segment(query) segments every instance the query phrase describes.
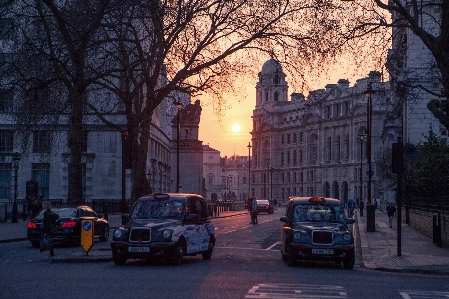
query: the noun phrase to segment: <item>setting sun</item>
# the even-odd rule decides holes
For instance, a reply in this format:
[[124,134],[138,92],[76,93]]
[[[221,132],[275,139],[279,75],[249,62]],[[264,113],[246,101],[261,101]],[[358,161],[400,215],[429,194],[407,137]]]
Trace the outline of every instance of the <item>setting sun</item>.
[[234,124],[232,127],[233,132],[239,132],[241,128],[239,124]]

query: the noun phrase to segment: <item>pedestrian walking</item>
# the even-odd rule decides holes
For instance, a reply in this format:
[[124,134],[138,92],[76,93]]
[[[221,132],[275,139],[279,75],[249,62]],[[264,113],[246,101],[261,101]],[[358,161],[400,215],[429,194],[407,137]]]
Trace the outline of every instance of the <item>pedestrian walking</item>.
[[257,216],[257,202],[255,198],[253,198],[251,204],[251,222],[252,224],[256,224],[258,223]]
[[348,217],[351,218],[353,217],[353,213],[355,206],[354,202],[351,198],[347,203],[346,205],[347,207],[348,213]]
[[[44,211],[43,226],[43,230],[44,236],[48,236],[51,238],[53,233],[55,229],[53,212],[52,207],[50,201],[43,201],[42,204],[42,208]],[[50,249],[49,247],[50,253],[50,257],[51,257],[55,256],[54,249],[53,250],[53,245],[50,241]]]
[[396,211],[396,208],[394,207],[392,202],[389,202],[389,204],[386,208],[387,213],[389,220],[389,227],[392,228],[393,219]]

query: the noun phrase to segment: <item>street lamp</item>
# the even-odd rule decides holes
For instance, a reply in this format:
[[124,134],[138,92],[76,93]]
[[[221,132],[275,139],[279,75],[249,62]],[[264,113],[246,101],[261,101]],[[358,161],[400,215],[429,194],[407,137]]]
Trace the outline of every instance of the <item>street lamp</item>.
[[372,98],[372,94],[376,93],[372,88],[372,82],[368,82],[367,87],[365,94],[368,98],[367,111],[367,153],[368,171],[367,176],[368,174],[368,181],[367,190],[368,194],[367,205],[367,232],[375,232],[375,212],[374,207],[372,204],[372,196],[371,192],[372,178],[373,172],[371,163],[372,159]]
[[251,149],[252,147],[250,142],[249,142],[247,147],[248,149],[248,157],[249,165],[248,170],[249,174],[248,187],[249,188],[248,193],[248,200],[251,196]]
[[360,193],[359,195],[360,199],[359,204],[360,212],[360,216],[363,216],[363,150],[364,134],[360,133],[359,135],[360,139],[360,174],[359,172],[360,178]]
[[[271,195],[272,197],[271,192],[268,196],[265,194],[269,193],[265,191],[266,190],[265,185],[265,184],[268,179],[267,176],[268,178],[268,173],[264,174],[266,175],[264,182],[264,198],[268,198],[268,201]],[[269,171],[270,164],[270,160],[268,157],[267,162],[267,170]]]
[[174,104],[176,107],[178,111],[177,114],[177,139],[176,137],[177,145],[177,159],[176,178],[176,193],[179,193],[180,178],[179,169],[179,159],[180,155],[179,151],[180,133],[180,111],[183,105],[182,104],[180,101],[175,101]]
[[18,206],[17,197],[18,177],[18,172],[19,162],[21,158],[21,154],[17,152],[16,151],[12,157],[13,165],[15,171],[14,186],[14,199],[13,206],[11,223],[18,223]]

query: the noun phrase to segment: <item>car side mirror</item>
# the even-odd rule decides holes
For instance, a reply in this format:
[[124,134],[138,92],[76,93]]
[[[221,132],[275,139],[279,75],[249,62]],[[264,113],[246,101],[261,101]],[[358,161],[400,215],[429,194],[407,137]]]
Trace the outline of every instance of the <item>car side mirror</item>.
[[356,221],[352,218],[347,218],[346,220],[346,224],[354,224],[355,222]]
[[284,216],[282,216],[281,218],[280,216],[280,221],[286,223],[290,223],[290,219],[288,217]]

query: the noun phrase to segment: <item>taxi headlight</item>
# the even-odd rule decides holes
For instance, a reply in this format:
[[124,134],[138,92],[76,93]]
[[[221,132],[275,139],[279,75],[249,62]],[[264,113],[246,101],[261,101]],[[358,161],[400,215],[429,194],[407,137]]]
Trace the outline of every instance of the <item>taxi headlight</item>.
[[344,240],[349,241],[350,241],[352,237],[350,233],[345,233],[343,236]]
[[171,230],[166,229],[166,230],[163,231],[163,237],[166,238],[170,238],[171,236]]
[[122,234],[122,230],[120,229],[116,229],[113,234],[114,238],[118,238],[117,239],[121,238]]
[[295,240],[300,240],[302,236],[301,232],[297,231],[296,230],[293,234],[294,241]]

